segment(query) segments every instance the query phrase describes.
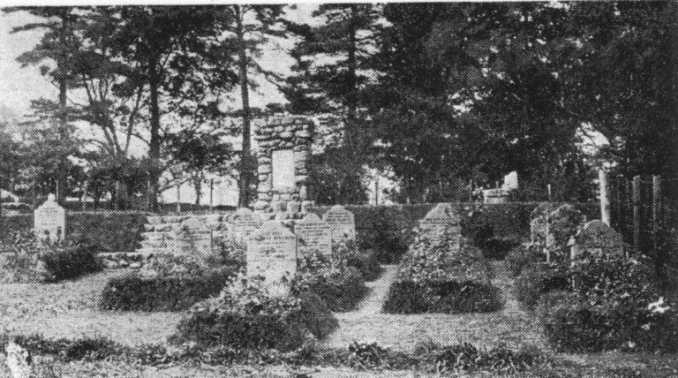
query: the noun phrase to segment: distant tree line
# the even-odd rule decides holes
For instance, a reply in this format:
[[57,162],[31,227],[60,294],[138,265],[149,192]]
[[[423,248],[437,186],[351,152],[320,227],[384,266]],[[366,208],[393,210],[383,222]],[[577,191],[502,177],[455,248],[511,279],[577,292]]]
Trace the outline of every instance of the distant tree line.
[[[279,111],[307,115],[331,114],[343,120],[334,141],[312,159],[312,179],[320,203],[361,203],[367,200],[368,171],[376,169],[400,183],[392,198],[400,201],[427,202],[457,199],[460,188],[489,185],[510,171],[519,171],[524,199],[544,199],[550,183],[555,200],[586,200],[591,198],[593,169],[604,161],[626,176],[642,173],[674,177],[678,166],[678,5],[671,1],[644,2],[323,4],[312,14],[318,22],[299,25],[285,16],[294,6],[273,5],[54,7],[10,8],[5,12],[28,12],[38,20],[18,27],[13,32],[36,30],[44,32],[38,45],[18,58],[23,65],[36,67],[58,87],[57,98],[34,100],[32,117],[22,125],[21,139],[11,138],[7,127],[0,127],[0,185],[10,190],[58,193],[60,197],[85,193],[94,198],[112,197],[115,208],[128,207],[130,196],[143,196],[149,209],[157,208],[158,192],[182,182],[190,182],[198,193],[210,173],[233,176],[239,183],[240,205],[247,206],[256,193],[256,164],[249,144],[253,119]],[[265,69],[262,52],[284,39],[294,39],[292,74],[285,75]],[[263,79],[277,86],[289,102],[258,110],[250,105],[251,93]],[[599,132],[608,141],[595,156],[582,152],[581,140]],[[143,157],[131,152],[136,140],[148,145]],[[92,126],[93,136],[78,132],[81,122]]]

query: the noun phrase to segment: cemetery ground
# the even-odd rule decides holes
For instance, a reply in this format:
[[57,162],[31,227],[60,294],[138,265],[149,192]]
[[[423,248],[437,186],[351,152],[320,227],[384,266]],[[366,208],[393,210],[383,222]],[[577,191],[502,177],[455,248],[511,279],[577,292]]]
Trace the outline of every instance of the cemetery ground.
[[[535,348],[547,354],[550,361],[546,366],[511,375],[525,377],[570,377],[585,376],[598,377],[657,376],[668,377],[678,375],[678,359],[673,355],[656,355],[649,353],[628,353],[612,352],[581,354],[554,353],[542,340],[536,319],[520,309],[512,293],[513,279],[506,272],[504,261],[493,261],[493,283],[501,289],[506,304],[500,312],[484,314],[427,314],[403,315],[381,314],[380,309],[390,283],[395,277],[396,265],[387,266],[380,279],[369,284],[371,290],[357,311],[337,314],[340,324],[339,328],[320,348],[345,349],[354,340],[375,340],[381,345],[399,351],[411,351],[418,346],[430,344],[450,345],[465,341],[486,349],[504,345],[514,349],[524,347]],[[108,270],[74,280],[51,284],[5,284],[0,295],[0,321],[5,333],[29,335],[40,334],[47,339],[67,338],[71,340],[86,337],[102,337],[127,346],[143,344],[164,344],[166,338],[173,333],[184,313],[99,311],[97,307],[100,294],[109,279],[125,274],[118,270]],[[296,366],[284,364],[262,365],[258,364],[219,366],[197,361],[188,361],[153,366],[114,360],[64,362],[49,356],[38,356],[38,365],[52,365],[65,377],[276,377],[292,376],[345,377],[383,377],[438,376],[432,373],[382,369],[363,371],[354,368],[331,366]],[[0,377],[9,376],[4,361],[0,361]],[[463,376],[496,376],[488,373],[477,372]]]

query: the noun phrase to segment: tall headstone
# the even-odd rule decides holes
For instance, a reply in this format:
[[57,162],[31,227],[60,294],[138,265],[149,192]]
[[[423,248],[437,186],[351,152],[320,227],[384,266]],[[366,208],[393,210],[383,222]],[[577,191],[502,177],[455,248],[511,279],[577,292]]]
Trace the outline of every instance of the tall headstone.
[[342,205],[335,205],[324,214],[323,219],[325,221],[330,225],[332,238],[333,243],[345,240],[355,240],[356,236],[354,214],[347,210]]
[[176,237],[174,247],[174,254],[179,255],[186,255],[199,257],[203,259],[207,258],[212,255],[212,231],[205,225],[204,221],[196,216],[193,216],[182,222],[176,231]]
[[332,253],[332,240],[331,225],[313,213],[309,213],[302,219],[296,222],[294,226],[296,234],[298,238],[298,252],[300,256],[305,256],[317,252],[322,255],[330,258]]
[[585,224],[573,238],[571,246],[571,258],[573,261],[580,257],[585,253],[589,254],[596,257],[621,257],[625,256],[625,249],[626,245],[623,241],[622,236],[605,223],[600,220],[594,220]]
[[56,243],[64,240],[66,235],[66,210],[57,203],[55,195],[50,194],[46,202],[45,202],[34,211],[34,232],[37,239],[46,243]]
[[257,230],[249,235],[247,246],[247,276],[252,277],[263,276],[266,284],[280,283],[286,277],[291,278],[296,273],[297,267],[297,237],[278,221],[272,220],[266,222]]
[[237,240],[246,240],[249,235],[262,225],[262,221],[258,214],[246,208],[238,208],[228,219],[229,229],[230,237],[231,237]]
[[454,233],[456,241],[455,245],[460,246],[460,236],[461,232],[460,225],[460,220],[453,208],[450,204],[444,203],[440,203],[430,210],[420,222],[420,229],[425,233],[433,237],[440,235],[447,227]]

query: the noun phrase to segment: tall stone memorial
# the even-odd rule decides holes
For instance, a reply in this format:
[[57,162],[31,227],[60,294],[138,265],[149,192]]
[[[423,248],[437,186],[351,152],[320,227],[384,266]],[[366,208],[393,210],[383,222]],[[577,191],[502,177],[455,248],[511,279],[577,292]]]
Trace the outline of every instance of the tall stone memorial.
[[257,201],[254,206],[255,210],[269,213],[274,212],[286,212],[288,208],[301,209],[303,204],[312,203],[308,195],[308,163],[311,153],[311,147],[314,125],[312,121],[303,117],[291,117],[287,116],[273,118],[256,128],[256,139],[258,146],[258,180]]
[[420,229],[431,237],[439,237],[445,229],[449,227],[453,233],[455,240],[454,244],[458,247],[460,246],[461,231],[459,218],[451,205],[446,203],[440,203],[430,210],[420,222]]
[[48,244],[59,242],[64,240],[66,236],[66,210],[57,203],[55,195],[50,194],[44,203],[34,211],[34,232],[37,239]]
[[335,205],[326,212],[322,219],[330,225],[332,241],[337,242],[344,240],[355,240],[356,236],[354,215],[349,211],[340,205]]
[[270,220],[265,222],[259,229],[249,235],[247,246],[247,276],[252,277],[263,276],[266,284],[272,284],[281,282],[284,277],[292,278],[296,272],[297,268],[297,237],[290,231],[279,221],[274,220]]
[[330,224],[323,220],[314,213],[308,213],[303,219],[296,221],[294,226],[296,234],[298,238],[298,253],[300,257],[309,255],[316,252],[331,259],[332,249],[332,236]]

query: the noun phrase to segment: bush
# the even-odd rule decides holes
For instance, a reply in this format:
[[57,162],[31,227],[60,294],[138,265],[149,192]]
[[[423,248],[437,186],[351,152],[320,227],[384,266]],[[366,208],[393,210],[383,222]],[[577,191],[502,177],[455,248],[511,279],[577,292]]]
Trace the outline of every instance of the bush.
[[185,277],[174,277],[160,276],[153,278],[147,278],[137,275],[133,275],[111,279],[104,289],[99,306],[103,310],[136,311],[184,311],[196,303],[219,293],[235,275],[235,271],[230,269],[221,269],[201,276]]
[[528,266],[545,262],[545,255],[539,247],[538,245],[528,243],[524,243],[512,249],[505,259],[506,263],[506,267],[512,277],[518,277]]
[[524,309],[533,310],[543,294],[557,290],[569,290],[571,287],[567,272],[562,268],[543,263],[528,265],[521,273],[515,282],[515,294],[518,301]]
[[178,332],[171,340],[175,343],[194,342],[202,346],[220,346],[238,349],[277,349],[285,351],[300,348],[309,337],[324,338],[339,325],[322,300],[311,293],[303,293],[297,296],[277,292],[280,287],[264,286],[262,280],[238,278],[217,297],[197,304],[191,310],[190,315],[179,324]]
[[638,350],[672,352],[678,350],[678,315],[672,305],[666,302],[662,296],[655,276],[647,261],[618,258],[593,258],[578,262],[569,272],[570,294],[555,293],[542,297],[539,306],[539,313],[547,339],[558,351],[575,352],[594,352],[613,349]]
[[356,253],[348,255],[346,259],[346,264],[348,267],[352,267],[358,270],[362,274],[364,281],[370,282],[379,278],[383,272],[383,268],[379,262],[377,252],[370,250],[365,251],[359,251]]
[[340,271],[315,276],[306,280],[303,284],[307,289],[320,297],[333,312],[344,312],[356,309],[369,290],[366,286],[361,273],[355,268],[350,267]]
[[32,231],[15,234],[15,239],[10,245],[1,247],[0,249],[11,251],[2,254],[0,258],[0,282],[6,283],[17,282],[53,282],[80,277],[85,274],[97,272],[103,269],[95,257],[95,249],[92,245],[75,244],[45,245],[35,240]]
[[75,245],[60,249],[54,249],[47,252],[41,256],[41,260],[44,262],[45,268],[49,273],[50,277],[49,281],[54,282],[69,279],[73,279],[83,275],[101,271],[103,268],[95,256],[96,251],[96,247],[92,245]]
[[430,359],[435,363],[437,373],[483,370],[489,370],[502,373],[512,373],[526,371],[527,369],[540,363],[544,360],[544,356],[533,351],[522,350],[516,352],[512,350],[500,347],[487,350],[479,349],[468,342],[450,346],[442,348],[437,348],[427,353],[431,355]]
[[482,252],[484,257],[488,259],[499,260],[504,260],[508,253],[520,245],[520,242],[512,238],[491,237],[482,244],[478,246]]
[[359,249],[364,250],[374,250],[379,262],[385,264],[392,264],[398,262],[400,258],[407,250],[407,246],[404,234],[396,219],[388,214],[386,208],[381,207],[377,207],[368,212],[363,215],[360,229],[358,233],[358,241]]
[[385,313],[409,314],[422,313],[446,313],[450,314],[474,312],[492,312],[500,310],[503,305],[499,288],[490,285],[474,282],[459,283],[454,281],[438,282],[425,282],[399,281],[391,285],[388,295],[383,307]]

